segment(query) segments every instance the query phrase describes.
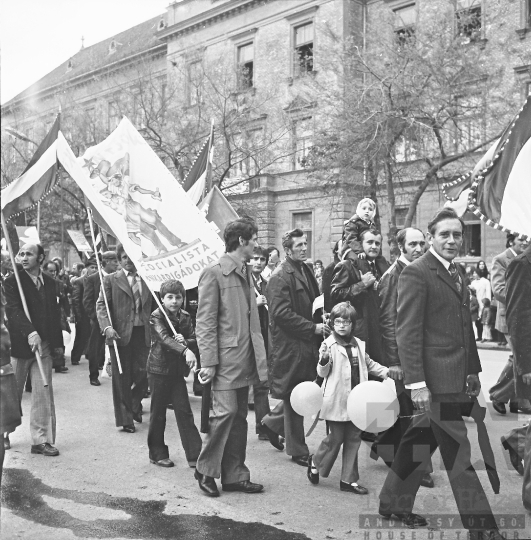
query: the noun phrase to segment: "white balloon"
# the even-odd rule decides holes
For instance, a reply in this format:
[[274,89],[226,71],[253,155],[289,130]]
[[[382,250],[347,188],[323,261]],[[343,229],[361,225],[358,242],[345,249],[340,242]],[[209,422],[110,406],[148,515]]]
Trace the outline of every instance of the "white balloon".
[[399,411],[399,405],[396,393],[388,386],[376,381],[366,381],[354,387],[350,393],[347,402],[347,410],[350,420],[360,429],[367,432],[376,433],[387,430],[396,422]]
[[62,330],[64,346],[70,345],[69,344],[71,340],[71,334],[63,330],[63,332]]
[[295,412],[302,416],[311,416],[316,414],[321,409],[323,401],[322,390],[315,382],[306,381],[297,385],[293,390],[291,394],[290,401],[292,407]]

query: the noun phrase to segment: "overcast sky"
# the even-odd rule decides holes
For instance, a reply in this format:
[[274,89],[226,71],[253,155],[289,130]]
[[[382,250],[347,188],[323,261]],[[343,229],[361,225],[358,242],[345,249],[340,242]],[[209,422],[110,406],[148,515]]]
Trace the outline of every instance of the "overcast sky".
[[1,103],[4,103],[38,80],[77,52],[81,46],[81,36],[85,38],[85,47],[92,45],[164,12],[171,0],[0,0],[1,78]]

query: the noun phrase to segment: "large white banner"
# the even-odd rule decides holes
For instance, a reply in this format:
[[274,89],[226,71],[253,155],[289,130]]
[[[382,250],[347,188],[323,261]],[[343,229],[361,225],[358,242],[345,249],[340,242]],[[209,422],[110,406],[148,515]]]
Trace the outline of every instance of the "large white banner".
[[179,279],[187,289],[197,286],[199,275],[206,266],[219,258],[224,250],[224,244],[207,220],[204,214],[195,206],[181,186],[127,118],[123,118],[116,130],[101,143],[88,149],[82,157],[77,160],[63,138],[58,147],[58,157],[62,164],[83,191],[110,228],[136,266],[139,273],[152,290],[158,291],[161,283],[169,279]]

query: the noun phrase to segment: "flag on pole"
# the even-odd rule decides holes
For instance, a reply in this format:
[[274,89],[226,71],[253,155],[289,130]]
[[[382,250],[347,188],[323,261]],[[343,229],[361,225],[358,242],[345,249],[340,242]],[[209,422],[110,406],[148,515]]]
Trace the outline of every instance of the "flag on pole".
[[[224,250],[224,244],[206,220],[205,216],[190,199],[181,186],[128,119],[124,117],[117,128],[101,143],[88,149],[78,160],[66,143],[58,146],[60,163],[74,180],[109,227],[108,231],[122,243],[126,252],[133,261],[139,273],[152,291],[158,291],[161,283],[169,279],[179,279],[187,289],[197,286],[199,276],[205,267],[219,258]],[[64,142],[64,137],[60,133],[59,139]]]
[[57,158],[57,142],[60,125],[60,116],[59,113],[49,132],[37,149],[34,155],[21,175],[1,191],[1,209],[6,221],[33,207],[44,198],[58,185],[57,178],[58,163]]
[[226,225],[230,222],[239,218],[239,216],[230,203],[225,197],[218,187],[214,186],[203,200],[199,203],[198,208],[205,213],[207,221],[209,222],[221,239],[223,239],[223,235]]
[[208,138],[203,145],[184,181],[183,187],[195,205],[199,203],[205,191],[210,189],[210,177],[212,169],[213,147],[213,125]]
[[490,226],[497,229],[524,237],[531,238],[531,214],[530,210],[531,192],[531,96],[528,96],[521,110],[501,136],[496,147],[491,163],[478,174],[471,187],[468,206],[473,212]]

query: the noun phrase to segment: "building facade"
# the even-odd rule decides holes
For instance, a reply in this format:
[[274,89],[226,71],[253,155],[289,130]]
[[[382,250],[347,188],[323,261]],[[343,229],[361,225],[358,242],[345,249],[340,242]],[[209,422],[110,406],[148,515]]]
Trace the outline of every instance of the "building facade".
[[[239,212],[252,216],[260,225],[260,244],[280,246],[283,232],[297,226],[308,233],[310,258],[330,262],[332,245],[340,238],[343,222],[354,213],[358,199],[371,193],[378,197],[381,227],[385,239],[391,224],[388,194],[383,178],[372,192],[362,171],[353,181],[322,182],[313,174],[310,159],[316,134],[327,121],[316,87],[341,91],[340,77],[330,76],[333,51],[345,41],[363,51],[379,47],[383,41],[409,39],[435,15],[444,12],[455,21],[455,31],[471,42],[467,46],[481,48],[485,63],[485,86],[489,87],[489,72],[497,72],[495,89],[514,109],[531,90],[531,2],[527,0],[244,0],[183,0],[171,3],[165,13],[77,53],[38,82],[2,106],[2,124],[14,126],[34,140],[41,139],[61,106],[63,113],[63,132],[77,153],[102,140],[116,126],[122,114],[127,114],[176,176],[181,179],[194,152],[208,131],[205,127],[214,117],[216,125],[214,177]],[[412,224],[424,230],[434,211],[445,203],[441,182],[469,171],[483,151],[479,151],[435,176],[420,198]],[[505,247],[505,237],[467,213],[464,217],[467,227],[463,257],[472,263],[480,259],[490,260]],[[406,140],[399,162],[403,163],[403,177],[394,194],[396,226],[402,227],[410,202],[419,182],[421,165]],[[32,147],[2,135],[2,144],[6,149],[12,177],[23,164],[19,158],[31,154]],[[487,133],[484,117],[467,118],[466,132],[473,141]],[[156,141],[157,132],[174,138],[165,146]],[[384,254],[390,254],[384,240]]]

